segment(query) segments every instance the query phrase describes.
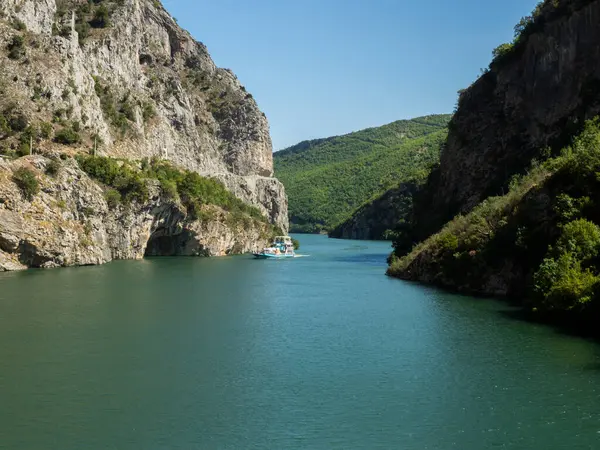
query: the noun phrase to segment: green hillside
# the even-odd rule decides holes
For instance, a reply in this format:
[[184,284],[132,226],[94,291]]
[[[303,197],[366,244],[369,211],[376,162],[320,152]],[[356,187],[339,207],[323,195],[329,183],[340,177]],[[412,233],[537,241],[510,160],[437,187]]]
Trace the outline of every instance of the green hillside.
[[292,232],[316,232],[329,229],[348,218],[360,206],[405,181],[425,177],[432,166],[438,162],[440,149],[447,135],[446,127],[451,115],[433,115],[414,119],[399,121],[381,127],[371,128],[341,136],[303,142],[274,154],[275,174],[284,184],[289,198],[290,218]]

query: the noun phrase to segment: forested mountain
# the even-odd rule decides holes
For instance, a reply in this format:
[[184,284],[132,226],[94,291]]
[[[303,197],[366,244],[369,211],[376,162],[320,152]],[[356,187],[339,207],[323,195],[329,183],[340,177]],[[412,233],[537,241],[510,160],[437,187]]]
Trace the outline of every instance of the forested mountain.
[[414,119],[398,121],[381,127],[367,129],[345,135],[303,142],[274,154],[275,174],[285,185],[289,200],[291,231],[317,232],[330,229],[337,224],[349,218],[356,209],[404,181],[423,180],[439,159],[440,146],[445,140],[449,115],[433,115]]

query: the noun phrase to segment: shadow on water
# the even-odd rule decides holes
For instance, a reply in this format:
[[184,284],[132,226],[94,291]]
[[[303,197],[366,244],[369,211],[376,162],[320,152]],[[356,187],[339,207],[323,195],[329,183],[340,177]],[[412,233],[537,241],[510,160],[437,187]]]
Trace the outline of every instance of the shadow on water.
[[334,261],[341,262],[351,263],[368,264],[366,265],[385,267],[387,266],[387,255],[379,253],[363,253],[359,254],[344,255],[334,258]]
[[[414,284],[444,294],[464,296],[483,301],[498,301],[507,308],[496,308],[495,313],[509,320],[546,327],[561,335],[576,338],[583,339],[600,345],[600,328],[598,324],[599,310],[589,311],[585,316],[581,313],[575,312],[549,312],[533,311],[524,307],[523,301],[517,298],[467,293],[441,286],[434,286],[416,281],[402,280],[398,279],[399,282]],[[589,369],[600,370],[600,362],[589,366]]]
[[[584,319],[581,314],[569,313],[534,312],[524,308],[513,300],[501,299],[506,303],[515,309],[508,310],[500,310],[498,313],[511,319],[531,324],[542,325],[552,328],[556,332],[568,336],[581,338],[595,342],[600,344],[600,330],[597,325],[597,313],[587,315]],[[597,368],[600,369],[600,364]]]

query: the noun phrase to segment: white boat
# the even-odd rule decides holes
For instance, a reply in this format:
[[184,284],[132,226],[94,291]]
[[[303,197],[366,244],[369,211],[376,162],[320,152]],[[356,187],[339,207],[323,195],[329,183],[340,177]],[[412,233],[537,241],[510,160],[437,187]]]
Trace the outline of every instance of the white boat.
[[277,236],[269,247],[264,248],[262,251],[253,253],[254,257],[258,259],[274,259],[291,258],[295,257],[294,245],[291,237],[287,236]]

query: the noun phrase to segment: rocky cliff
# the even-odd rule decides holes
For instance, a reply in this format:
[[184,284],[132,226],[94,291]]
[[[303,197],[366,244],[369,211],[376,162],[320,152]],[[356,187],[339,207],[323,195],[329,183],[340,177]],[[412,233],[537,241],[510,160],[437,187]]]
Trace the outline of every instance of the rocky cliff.
[[415,208],[415,227],[421,239],[436,231],[458,213],[468,212],[488,196],[506,193],[511,176],[524,173],[533,158],[547,157],[548,147],[551,152],[564,146],[587,118],[591,118],[600,112],[600,26],[600,0],[562,0],[545,2],[538,7],[527,31],[505,55],[499,55],[488,71],[471,86],[460,94],[458,108],[450,124],[450,132],[441,159],[440,167],[432,175]]
[[402,223],[409,219],[412,209],[413,197],[417,191],[418,187],[417,183],[408,182],[402,184],[398,187],[390,190],[378,198],[362,206],[348,220],[337,226],[329,233],[329,237],[343,239],[376,240],[388,239],[390,236],[386,233],[394,230]]
[[[0,0],[0,154],[13,158],[31,153],[46,155],[89,153],[130,160],[152,158],[170,161],[178,167],[220,180],[239,198],[259,208],[274,225],[287,230],[287,199],[282,185],[273,177],[272,149],[267,120],[252,97],[229,70],[216,67],[205,47],[180,28],[158,0],[104,0],[92,2],[85,0]],[[144,253],[141,246],[139,251],[117,257],[136,257]],[[104,255],[90,260],[106,260]]]
[[414,216],[408,229],[398,234],[388,274],[406,279],[425,282],[464,292],[491,295],[513,296],[530,307],[532,311],[575,317],[578,323],[589,319],[596,328],[600,309],[600,167],[600,44],[600,0],[565,0],[542,2],[531,16],[519,23],[515,42],[498,47],[489,71],[461,94],[458,109],[451,123],[447,144],[442,153],[440,167],[429,177],[427,185],[415,198]]
[[[18,270],[30,267],[50,268],[64,266],[101,264],[116,259],[140,259],[146,256],[214,256],[251,251],[263,245],[274,231],[268,223],[247,217],[235,217],[229,212],[215,205],[204,205],[198,217],[192,216],[180,202],[166,196],[158,184],[149,183],[146,200],[110,205],[102,186],[82,171],[74,158],[61,162],[53,174],[49,174],[50,159],[35,155],[10,161],[0,158],[0,270]],[[38,180],[40,190],[35,195],[25,196],[15,177],[19,169],[25,169]]]

